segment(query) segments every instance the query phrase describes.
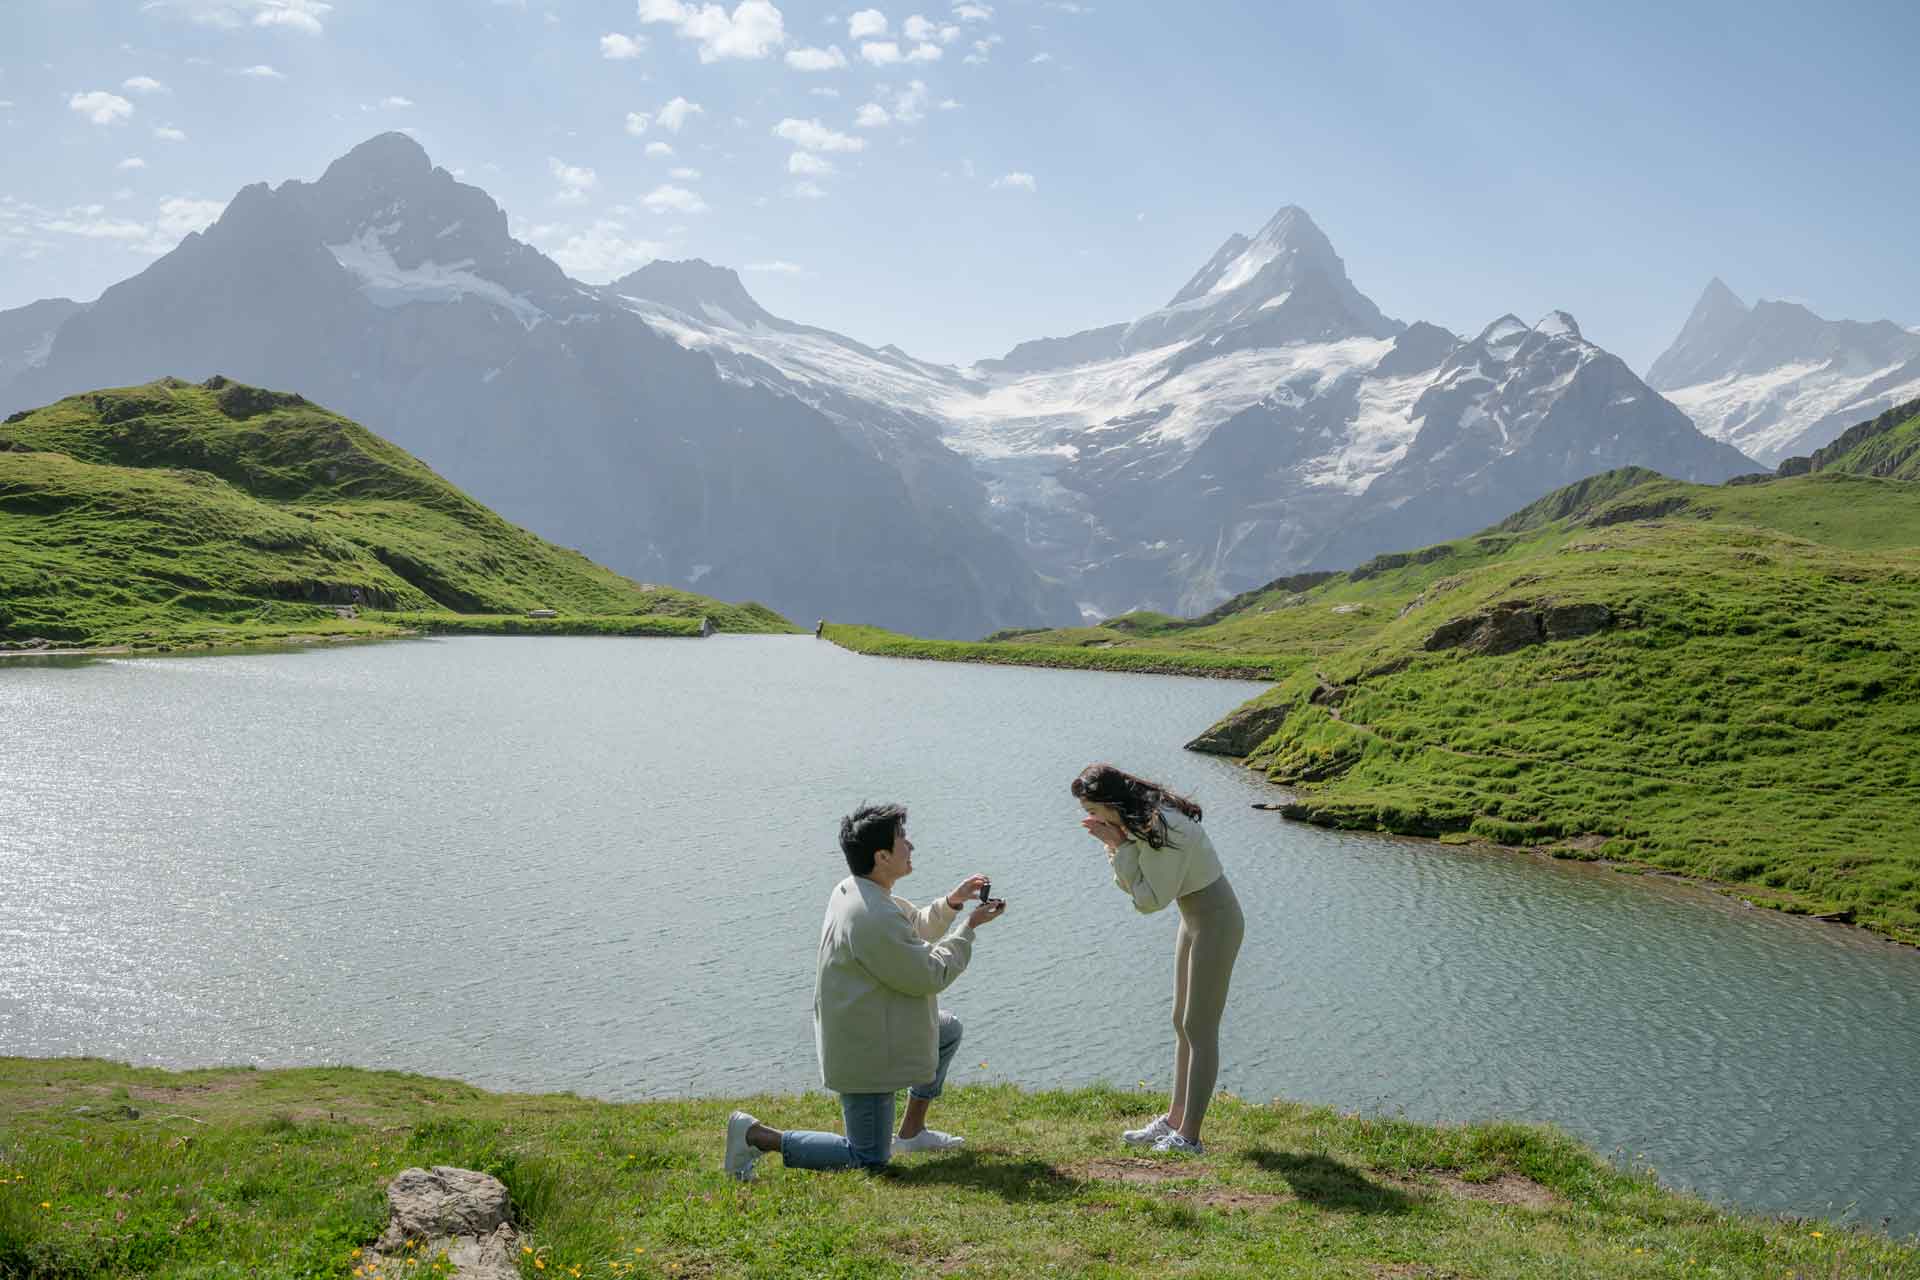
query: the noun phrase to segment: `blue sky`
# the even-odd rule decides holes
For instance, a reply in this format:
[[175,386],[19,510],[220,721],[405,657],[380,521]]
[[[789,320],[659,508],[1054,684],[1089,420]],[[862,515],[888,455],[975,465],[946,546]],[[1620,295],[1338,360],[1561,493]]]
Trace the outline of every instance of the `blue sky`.
[[713,4],[656,0],[6,0],[0,25],[0,308],[55,294],[85,299],[140,269],[249,182],[317,177],[331,159],[375,132],[405,127],[445,166],[504,205],[514,230],[595,283],[662,255],[731,264],[771,311],[934,359],[968,362],[1024,340],[1126,319],[1162,304],[1232,231],[1252,232],[1281,204],[1304,206],[1335,243],[1357,285],[1391,315],[1473,333],[1498,314],[1570,310],[1588,335],[1642,370],[1671,338],[1706,280],[1717,273],[1743,298],[1792,298],[1831,318],[1920,320],[1920,150],[1907,108],[1920,5],[1421,4],[947,0],[834,5],[768,0]]

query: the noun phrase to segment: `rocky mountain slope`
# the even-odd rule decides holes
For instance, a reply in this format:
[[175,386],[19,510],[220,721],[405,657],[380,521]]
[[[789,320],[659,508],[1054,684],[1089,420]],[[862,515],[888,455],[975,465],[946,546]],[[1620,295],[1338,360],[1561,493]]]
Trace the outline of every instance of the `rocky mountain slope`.
[[1771,465],[1790,455],[1812,453],[1855,423],[1920,395],[1920,334],[1891,322],[1827,321],[1797,303],[1762,300],[1749,308],[1717,278],[1709,283],[1671,347],[1650,368],[1646,381],[1683,409],[1703,432]]
[[480,190],[455,181],[405,135],[382,134],[337,160],[318,181],[244,188],[217,222],[62,324],[42,362],[19,373],[0,395],[9,408],[46,402],[88,387],[221,372],[251,382],[296,389],[371,424],[507,517],[632,576],[736,599],[758,599],[795,616],[855,617],[937,635],[963,635],[1069,616],[1071,606],[979,518],[986,499],[964,465],[929,438],[899,446],[924,465],[917,472],[871,447],[865,427],[827,416],[778,379],[734,377],[648,324],[614,296],[573,282],[548,258],[508,236],[505,214]]

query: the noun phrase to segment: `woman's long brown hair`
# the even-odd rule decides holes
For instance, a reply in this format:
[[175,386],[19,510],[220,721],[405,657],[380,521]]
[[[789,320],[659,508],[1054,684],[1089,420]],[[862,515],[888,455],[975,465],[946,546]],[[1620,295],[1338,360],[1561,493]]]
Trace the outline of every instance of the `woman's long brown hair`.
[[1088,765],[1073,781],[1070,789],[1075,798],[1110,806],[1117,810],[1127,831],[1157,850],[1167,845],[1167,832],[1160,810],[1170,807],[1196,823],[1202,819],[1202,808],[1191,799],[1157,783],[1146,780],[1106,763]]

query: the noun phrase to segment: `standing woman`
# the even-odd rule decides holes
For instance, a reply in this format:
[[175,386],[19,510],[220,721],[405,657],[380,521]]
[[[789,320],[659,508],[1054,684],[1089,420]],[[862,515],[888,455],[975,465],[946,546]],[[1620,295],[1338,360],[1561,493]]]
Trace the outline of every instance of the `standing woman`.
[[1149,914],[1177,902],[1182,919],[1177,934],[1173,1022],[1176,1035],[1175,1073],[1169,1109],[1142,1128],[1123,1132],[1122,1141],[1164,1152],[1202,1153],[1199,1133],[1219,1072],[1219,1032],[1234,964],[1244,936],[1244,917],[1212,844],[1201,826],[1202,811],[1196,802],[1105,763],[1089,765],[1074,779],[1070,790],[1088,814],[1081,824],[1106,847],[1117,885],[1129,895],[1138,911]]

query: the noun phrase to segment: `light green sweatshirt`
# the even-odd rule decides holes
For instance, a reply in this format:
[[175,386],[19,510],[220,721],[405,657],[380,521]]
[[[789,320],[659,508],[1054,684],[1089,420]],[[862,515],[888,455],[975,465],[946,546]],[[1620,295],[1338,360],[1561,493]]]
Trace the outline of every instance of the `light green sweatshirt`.
[[817,1052],[824,1086],[838,1093],[881,1093],[931,1082],[937,1069],[937,996],[958,977],[970,961],[974,931],[969,925],[946,934],[957,913],[943,898],[920,910],[864,877],[850,876],[838,883],[830,894],[819,944],[814,1019]]
[[1157,850],[1135,837],[1115,848],[1110,855],[1116,885],[1129,894],[1137,910],[1145,914],[1158,911],[1181,897],[1207,887],[1224,874],[1216,851],[1200,824],[1171,809],[1161,811],[1168,835],[1167,845]]

